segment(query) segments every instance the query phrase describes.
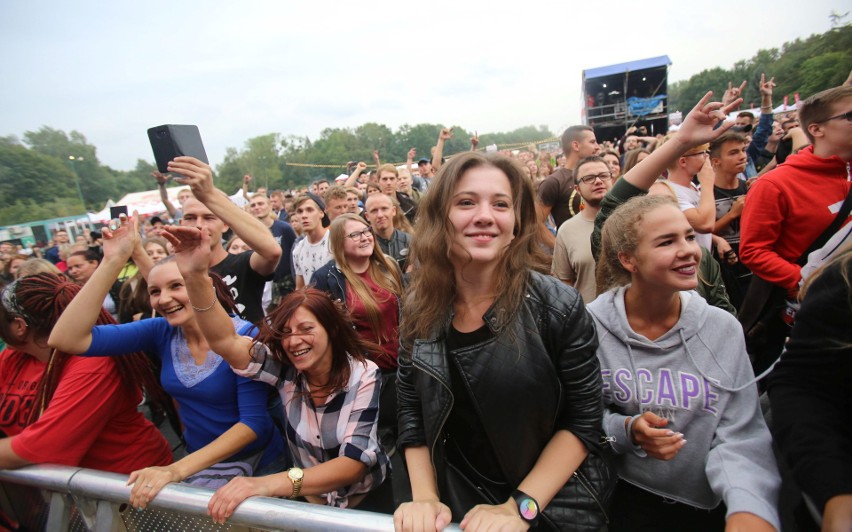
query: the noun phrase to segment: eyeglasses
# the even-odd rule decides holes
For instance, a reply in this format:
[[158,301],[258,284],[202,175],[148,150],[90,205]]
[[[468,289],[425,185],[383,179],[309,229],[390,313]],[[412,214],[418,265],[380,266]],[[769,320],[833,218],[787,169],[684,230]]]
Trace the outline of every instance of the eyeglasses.
[[702,156],[706,156],[709,155],[709,151],[705,151],[707,150],[684,155],[684,157],[688,157],[700,155]]
[[585,184],[591,184],[595,182],[595,181],[599,179],[604,182],[612,179],[612,173],[602,173],[598,174],[587,175],[578,179]]
[[847,121],[852,122],[852,111],[848,111],[848,112],[827,118],[827,119],[820,121],[821,122],[825,122],[837,119],[841,119],[842,118],[846,120]]
[[368,227],[362,231],[358,231],[347,234],[345,237],[357,242],[361,240],[364,236],[372,236],[372,227]]

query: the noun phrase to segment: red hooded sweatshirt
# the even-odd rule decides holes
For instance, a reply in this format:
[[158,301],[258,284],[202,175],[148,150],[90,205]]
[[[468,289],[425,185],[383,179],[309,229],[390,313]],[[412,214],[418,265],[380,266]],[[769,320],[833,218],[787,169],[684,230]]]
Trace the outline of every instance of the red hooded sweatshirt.
[[835,156],[824,158],[815,156],[810,146],[787,158],[785,162],[756,181],[747,194],[741,221],[740,260],[756,275],[788,290],[791,295],[796,292],[801,278],[799,258],[833,221],[850,190],[850,164]]

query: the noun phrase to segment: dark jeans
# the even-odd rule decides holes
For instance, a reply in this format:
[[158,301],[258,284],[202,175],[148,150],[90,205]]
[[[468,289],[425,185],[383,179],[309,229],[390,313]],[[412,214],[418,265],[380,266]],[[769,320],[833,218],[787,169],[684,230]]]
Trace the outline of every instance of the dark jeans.
[[611,503],[609,532],[678,532],[682,531],[699,532],[719,532],[725,529],[726,506],[722,503],[712,510],[700,509],[687,504],[672,501],[637,487],[619,479]]

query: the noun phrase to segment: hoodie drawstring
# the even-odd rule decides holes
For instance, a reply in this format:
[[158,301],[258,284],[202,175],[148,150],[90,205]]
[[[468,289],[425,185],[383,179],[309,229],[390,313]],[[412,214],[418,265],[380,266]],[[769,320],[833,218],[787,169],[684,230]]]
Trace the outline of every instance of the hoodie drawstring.
[[683,345],[689,359],[694,366],[705,380],[712,383],[727,392],[738,392],[756,383],[770,373],[774,368],[777,363],[777,360],[770,365],[764,372],[738,387],[730,388],[708,377],[697,363],[689,348],[683,333],[683,330],[679,330],[679,334]]

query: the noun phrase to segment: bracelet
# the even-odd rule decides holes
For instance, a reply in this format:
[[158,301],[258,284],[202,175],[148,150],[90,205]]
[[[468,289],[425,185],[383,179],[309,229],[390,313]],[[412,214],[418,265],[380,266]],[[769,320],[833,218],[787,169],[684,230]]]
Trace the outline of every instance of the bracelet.
[[638,416],[632,416],[626,427],[626,431],[628,440],[631,445],[636,445],[633,441],[632,437],[633,433],[633,427],[634,423]]
[[216,305],[217,301],[215,294],[213,300],[210,305],[204,308],[200,308],[196,307],[190,300],[190,304],[193,310],[200,313],[208,311],[212,309]]

